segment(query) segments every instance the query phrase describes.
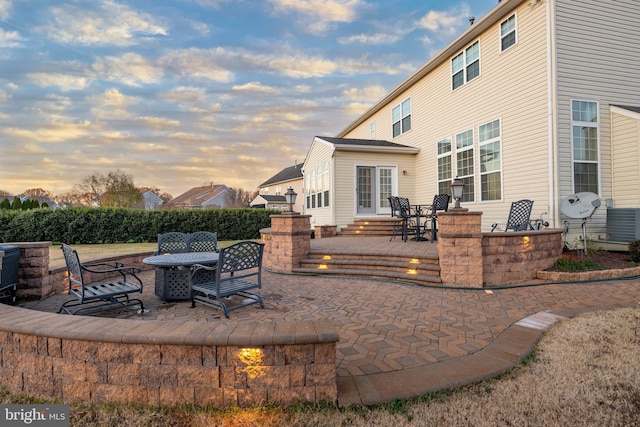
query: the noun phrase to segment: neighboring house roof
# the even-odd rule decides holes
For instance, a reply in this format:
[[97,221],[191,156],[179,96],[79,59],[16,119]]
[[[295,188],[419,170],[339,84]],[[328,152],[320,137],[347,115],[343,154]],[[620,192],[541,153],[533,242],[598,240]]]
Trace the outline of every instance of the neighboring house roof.
[[259,187],[263,187],[275,184],[294,180],[298,179],[302,179],[303,175],[302,170],[304,163],[303,163],[288,167],[282,170],[261,184]]
[[331,144],[333,144],[336,150],[363,151],[373,152],[371,151],[386,152],[392,151],[394,152],[417,153],[421,150],[418,148],[383,140],[360,139],[317,136],[316,138]]
[[[214,198],[218,197],[224,194],[229,189],[224,185],[211,185],[209,186],[195,187],[180,195],[168,202],[162,205],[163,207],[170,208],[174,207],[177,208],[190,208],[197,207],[214,206],[211,202]],[[220,203],[217,205],[221,206],[224,204]]]
[[509,0],[500,2],[492,9],[480,19],[474,22],[467,30],[434,56],[418,70],[401,83],[381,100],[341,131],[337,136],[344,136],[366,121],[378,111],[382,109],[391,102],[397,102],[397,98],[400,94],[408,89],[443,63],[450,61],[451,57],[462,49],[469,43],[479,36],[493,25],[503,18],[506,13],[515,8],[523,1],[521,0]]
[[286,199],[284,195],[260,195],[256,197],[261,198],[267,202],[272,203],[286,203]]

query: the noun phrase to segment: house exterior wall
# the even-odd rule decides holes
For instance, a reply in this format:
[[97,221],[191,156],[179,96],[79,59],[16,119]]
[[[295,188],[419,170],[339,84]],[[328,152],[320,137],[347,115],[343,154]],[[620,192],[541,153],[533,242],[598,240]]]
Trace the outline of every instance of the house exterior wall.
[[640,169],[640,114],[634,114],[638,117],[630,117],[629,115],[612,112],[611,115],[612,143],[612,182],[614,207],[619,208],[635,208],[640,207],[640,176],[638,172]]
[[[477,40],[480,44],[480,76],[453,91],[451,80],[451,55],[423,78],[391,101],[371,118],[341,137],[369,137],[370,122],[376,121],[376,139],[385,139],[401,144],[418,147],[422,149],[416,158],[415,193],[411,196],[417,200],[431,200],[438,191],[437,176],[437,141],[467,130],[473,130],[474,147],[475,193],[473,202],[463,202],[463,207],[483,212],[482,229],[489,230],[492,223],[506,220],[511,202],[525,198],[535,200],[532,218],[549,211],[549,136],[548,115],[546,11],[543,7],[528,7],[529,2],[522,2],[520,6],[507,11],[503,18],[461,48],[456,54]],[[501,124],[502,198],[496,201],[480,201],[480,166],[478,156],[478,126],[498,119]],[[391,110],[395,105],[410,97],[412,105],[412,129],[396,138],[392,136]],[[500,49],[500,23],[514,13],[517,21],[517,43],[503,53]],[[454,158],[453,176],[456,175]]]
[[397,195],[409,197],[413,204],[427,202],[427,200],[417,200],[415,196],[415,179],[416,175],[415,154],[368,153],[357,151],[349,151],[337,150],[334,157],[335,171],[335,182],[340,183],[335,189],[335,223],[340,228],[352,223],[356,213],[356,184],[355,179],[357,166],[393,167],[396,171]]
[[[555,5],[556,65],[558,154],[559,200],[573,193],[570,100],[582,100],[597,101],[599,108],[600,166],[600,197],[604,199],[613,198],[614,206],[618,206],[617,195],[630,202],[625,190],[614,190],[611,135],[610,104],[640,105],[640,75],[636,61],[640,56],[640,46],[637,42],[640,25],[640,3],[635,0],[595,1],[582,1],[550,0]],[[593,234],[604,233],[606,228],[606,209],[600,209],[589,224],[588,233]],[[572,220],[569,229],[580,230],[580,220]],[[633,171],[637,181],[638,168]],[[636,198],[635,207],[639,204]]]
[[[303,206],[303,212],[311,216],[311,224],[312,228],[316,225],[336,225],[333,209],[335,205],[335,176],[333,156],[334,149],[331,144],[315,139],[306,158],[303,168],[303,189],[300,193]],[[313,208],[307,205],[307,199],[318,194],[315,179],[315,173],[319,165],[322,170],[324,176],[324,166],[327,161],[329,169],[328,178],[323,183],[323,191],[329,190],[329,204],[327,207],[323,202],[323,207],[319,208],[317,207]]]

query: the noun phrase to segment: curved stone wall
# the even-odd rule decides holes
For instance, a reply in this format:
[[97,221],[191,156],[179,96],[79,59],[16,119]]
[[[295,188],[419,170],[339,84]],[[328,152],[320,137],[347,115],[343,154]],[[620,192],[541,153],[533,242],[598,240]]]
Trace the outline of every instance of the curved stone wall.
[[334,402],[337,397],[335,364],[338,335],[334,324],[323,321],[279,322],[170,322],[104,318],[46,313],[0,304],[0,374],[4,386],[13,393],[26,393],[31,396],[70,402],[101,403],[132,403],[156,406],[172,406],[190,404],[223,408],[233,405],[244,406],[268,403],[288,405],[300,402]]

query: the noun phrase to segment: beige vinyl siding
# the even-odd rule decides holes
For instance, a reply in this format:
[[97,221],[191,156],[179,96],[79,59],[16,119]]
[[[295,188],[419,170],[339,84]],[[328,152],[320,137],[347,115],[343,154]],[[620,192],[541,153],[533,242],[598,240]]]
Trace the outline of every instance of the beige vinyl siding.
[[[415,160],[415,154],[368,153],[357,151],[347,151],[337,150],[334,157],[335,163],[335,178],[338,185],[336,186],[335,223],[340,228],[352,223],[356,214],[356,191],[355,172],[357,166],[380,166],[397,168],[397,178],[398,194],[412,198],[414,194]],[[407,171],[406,175],[402,174],[403,169]]]
[[[370,122],[376,120],[376,137],[422,149],[416,158],[416,200],[431,200],[437,191],[437,141],[469,129],[474,130],[475,168],[475,203],[464,203],[463,207],[483,212],[483,230],[489,230],[492,223],[506,220],[511,202],[525,198],[534,199],[534,218],[549,210],[549,178],[547,94],[546,7],[529,7],[526,2],[516,10],[517,18],[518,43],[504,52],[500,52],[500,35],[499,26],[503,19],[492,26],[477,39],[473,39],[462,49],[478,40],[480,41],[480,76],[453,91],[451,87],[451,57],[352,132],[347,137],[363,136],[368,131]],[[501,119],[502,201],[480,202],[480,166],[477,158],[479,126],[497,119]],[[391,108],[408,97],[412,99],[412,130],[392,139]],[[511,12],[503,17],[508,18]]]
[[315,139],[306,157],[303,172],[305,182],[311,175],[311,171],[315,171],[319,165],[323,167],[325,160],[329,160],[330,173],[329,171],[330,179],[329,187],[330,195],[330,203],[328,207],[307,209],[306,205],[307,189],[306,183],[304,186],[304,213],[311,216],[311,224],[313,228],[316,225],[335,225],[334,218],[335,196],[334,192],[336,185],[333,161],[333,145],[317,139]]
[[[640,45],[638,41],[638,29],[640,25],[640,3],[636,0],[618,0],[614,1],[556,1],[557,67],[558,155],[559,177],[559,200],[573,193],[571,138],[571,99],[599,102],[600,135],[600,195],[603,200],[613,197],[612,181],[611,134],[609,111],[609,104],[640,105],[640,76],[636,59],[640,57]],[[600,209],[589,224],[589,233],[598,234],[604,233],[606,224],[606,209]],[[572,220],[570,224],[570,230],[580,229],[580,220]]]
[[640,169],[640,120],[622,115],[613,113],[611,114],[612,128],[612,151],[613,197],[614,207],[619,208],[635,208],[640,207],[640,177],[638,173]]

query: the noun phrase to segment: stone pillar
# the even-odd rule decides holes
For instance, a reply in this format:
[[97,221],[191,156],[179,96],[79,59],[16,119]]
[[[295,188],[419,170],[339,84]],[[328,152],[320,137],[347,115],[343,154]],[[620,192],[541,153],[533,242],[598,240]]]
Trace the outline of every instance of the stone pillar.
[[310,232],[311,228],[310,221],[311,215],[293,214],[271,215],[271,228],[261,230],[262,239],[265,244],[263,266],[270,270],[278,272],[292,272],[293,268],[299,267],[302,260],[307,258],[310,250]]
[[465,208],[454,209],[438,214],[438,246],[440,273],[443,285],[474,288],[483,288],[483,252],[482,243],[483,235],[481,231],[481,220],[482,212],[470,212]]
[[19,269],[19,281],[17,289],[17,297],[28,299],[42,299],[56,292],[56,290],[50,282],[49,269],[49,249],[52,243],[51,241],[46,241],[42,242],[8,242],[7,244],[15,245],[20,248]]
[[330,237],[335,237],[337,234],[337,226],[335,225],[324,225],[320,226],[316,225],[314,228],[315,231],[314,236],[315,239],[318,239]]

